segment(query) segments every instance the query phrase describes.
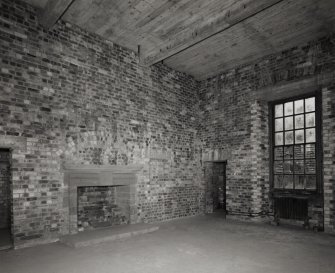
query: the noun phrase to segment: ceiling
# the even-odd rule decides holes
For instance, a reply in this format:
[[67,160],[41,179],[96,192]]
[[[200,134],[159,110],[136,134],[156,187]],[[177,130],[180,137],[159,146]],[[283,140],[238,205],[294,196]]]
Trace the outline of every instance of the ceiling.
[[[141,59],[144,64],[149,65],[162,61],[170,67],[193,76],[197,79],[205,79],[240,64],[250,62],[260,57],[292,47],[328,34],[335,30],[335,0],[192,0],[24,0],[41,9],[47,19],[56,11],[62,15],[62,19],[128,48],[137,51],[139,45]],[[50,6],[59,1],[58,7]]]

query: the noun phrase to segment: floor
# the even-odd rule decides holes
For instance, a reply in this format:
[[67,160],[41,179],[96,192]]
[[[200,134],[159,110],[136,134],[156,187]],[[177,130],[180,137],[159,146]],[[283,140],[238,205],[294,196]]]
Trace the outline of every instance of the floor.
[[176,272],[207,273],[211,272],[228,273],[271,273],[294,273],[298,272],[311,273],[334,273],[335,263],[335,236],[298,229],[293,229],[262,224],[253,224],[227,220],[216,216],[200,216],[162,223],[158,231],[124,240],[105,243],[94,246],[78,248],[76,249],[57,243],[19,250],[1,251],[0,256],[1,272],[12,273],[105,273],[128,273],[132,272],[141,273],[172,273]]
[[11,240],[10,229],[0,229],[0,250],[3,250],[11,248],[12,246]]

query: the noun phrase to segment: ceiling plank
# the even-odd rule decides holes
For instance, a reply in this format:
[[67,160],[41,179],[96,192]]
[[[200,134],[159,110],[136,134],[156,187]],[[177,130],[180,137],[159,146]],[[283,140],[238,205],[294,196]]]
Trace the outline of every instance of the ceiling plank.
[[75,0],[48,0],[44,8],[39,11],[38,15],[40,24],[47,29],[51,29],[64,14],[68,8],[72,5]]
[[171,42],[166,43],[158,48],[154,52],[144,56],[143,61],[144,65],[152,65],[189,48],[196,44],[224,31],[237,24],[279,3],[285,0],[261,0],[257,1],[251,0],[245,0],[243,1],[237,1],[234,7],[224,12],[221,17],[217,18],[214,22],[209,20],[208,24],[202,24],[202,26],[192,29],[186,36],[185,34],[171,38]]
[[[284,1],[274,8],[269,9],[254,16],[210,38],[203,42],[197,44],[182,52],[164,60],[166,65],[178,71],[186,73],[193,76],[198,80],[203,80],[217,75],[231,69],[251,64],[258,59],[271,54],[279,53],[284,50],[303,45],[329,35],[334,32],[329,30],[333,26],[331,30],[335,30],[335,4],[334,0],[322,0],[318,1],[310,0],[292,0]],[[325,28],[326,23],[330,28]]]

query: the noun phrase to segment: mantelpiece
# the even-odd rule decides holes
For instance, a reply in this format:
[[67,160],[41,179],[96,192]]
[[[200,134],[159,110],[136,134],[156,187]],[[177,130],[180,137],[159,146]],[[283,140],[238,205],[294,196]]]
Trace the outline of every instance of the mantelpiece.
[[118,188],[122,188],[122,193],[129,195],[129,203],[130,223],[137,223],[136,190],[137,177],[136,173],[142,169],[142,165],[110,165],[86,165],[64,164],[63,169],[65,175],[64,179],[64,183],[68,188],[69,225],[69,233],[77,233],[77,212],[78,208],[77,197],[77,193],[78,187],[110,186],[114,186]]

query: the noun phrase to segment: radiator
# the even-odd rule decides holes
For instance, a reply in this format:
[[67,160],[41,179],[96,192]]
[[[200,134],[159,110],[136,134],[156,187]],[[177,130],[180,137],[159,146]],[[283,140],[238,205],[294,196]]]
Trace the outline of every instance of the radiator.
[[308,217],[308,200],[306,199],[301,198],[285,197],[276,197],[274,200],[274,209],[276,217],[277,218],[287,219],[300,220],[306,220]]

